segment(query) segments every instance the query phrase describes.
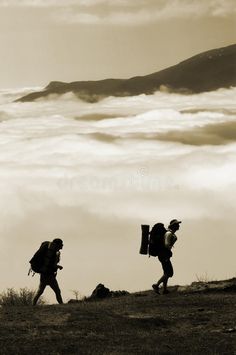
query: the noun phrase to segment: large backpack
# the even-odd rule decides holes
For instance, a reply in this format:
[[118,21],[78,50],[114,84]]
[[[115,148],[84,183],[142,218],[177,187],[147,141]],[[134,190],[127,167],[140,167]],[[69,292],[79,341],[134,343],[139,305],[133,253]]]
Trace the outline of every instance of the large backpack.
[[163,252],[164,247],[165,249],[164,240],[164,236],[167,230],[166,230],[163,223],[158,223],[154,225],[150,233],[149,242],[149,255],[153,256],[157,256]]
[[162,253],[164,248],[165,248],[164,243],[164,236],[167,230],[165,228],[163,223],[158,223],[153,226],[153,227],[151,231],[149,233],[149,225],[143,225],[141,226],[142,232],[141,244],[140,253],[145,255],[149,254],[149,256],[157,256]]
[[48,247],[50,243],[49,241],[46,241],[42,243],[40,247],[33,256],[29,262],[31,266],[32,271],[36,273],[41,273],[42,269],[44,265],[46,253],[47,253]]

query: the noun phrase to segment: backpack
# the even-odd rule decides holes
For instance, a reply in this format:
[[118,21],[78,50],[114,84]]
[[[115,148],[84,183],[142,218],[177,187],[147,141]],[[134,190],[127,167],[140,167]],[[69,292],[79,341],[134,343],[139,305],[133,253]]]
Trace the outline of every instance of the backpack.
[[141,245],[139,253],[145,255],[149,254],[149,256],[158,256],[163,250],[165,248],[164,243],[164,236],[167,230],[165,228],[163,223],[158,223],[153,226],[153,227],[151,231],[149,233],[150,226],[148,225],[141,225],[142,234],[141,241]]
[[154,225],[150,233],[149,242],[149,256],[157,256],[165,249],[164,240],[164,236],[167,231],[163,223],[158,223]]
[[31,266],[32,271],[35,273],[41,273],[42,269],[42,268],[44,265],[45,258],[48,247],[50,242],[46,241],[42,243],[40,247],[33,256],[29,262]]

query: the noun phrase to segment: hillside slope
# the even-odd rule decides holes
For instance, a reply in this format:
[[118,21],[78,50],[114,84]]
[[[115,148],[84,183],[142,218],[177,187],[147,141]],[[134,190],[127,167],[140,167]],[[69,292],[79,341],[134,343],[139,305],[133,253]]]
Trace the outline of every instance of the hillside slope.
[[1,307],[0,312],[1,321],[0,330],[1,355],[20,354],[66,354],[70,355],[77,354],[136,354],[236,354],[236,300],[234,287],[205,292],[198,292],[195,287],[195,292],[177,292],[175,287],[169,295],[158,295],[151,291],[136,293],[116,298],[110,298],[98,301],[82,301],[76,304],[54,305],[49,306]]
[[163,86],[173,91],[197,93],[214,90],[221,88],[228,88],[232,86],[236,86],[236,45],[232,45],[226,47],[215,49],[199,54],[166,69],[146,76],[139,76],[128,79],[108,79],[97,81],[78,81],[67,83],[53,81],[42,91],[29,94],[17,100],[22,102],[27,101],[32,101],[50,95],[61,95],[68,92],[72,92],[83,100],[92,102],[107,96],[130,96],[144,93],[150,94],[158,90]]

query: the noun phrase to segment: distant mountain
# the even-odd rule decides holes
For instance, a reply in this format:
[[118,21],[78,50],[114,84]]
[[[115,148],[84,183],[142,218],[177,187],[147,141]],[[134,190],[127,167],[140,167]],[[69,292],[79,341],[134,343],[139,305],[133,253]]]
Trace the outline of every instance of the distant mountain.
[[151,94],[156,91],[163,89],[176,92],[185,93],[197,93],[236,86],[236,44],[225,47],[211,50],[199,54],[166,69],[144,76],[139,76],[128,79],[108,79],[96,81],[77,81],[69,83],[54,81],[49,84],[43,91],[35,92],[22,97],[16,101],[22,102],[35,100],[50,95],[61,95],[69,92],[73,92],[77,96],[85,101],[94,102],[102,98],[109,96],[131,96],[144,93]]

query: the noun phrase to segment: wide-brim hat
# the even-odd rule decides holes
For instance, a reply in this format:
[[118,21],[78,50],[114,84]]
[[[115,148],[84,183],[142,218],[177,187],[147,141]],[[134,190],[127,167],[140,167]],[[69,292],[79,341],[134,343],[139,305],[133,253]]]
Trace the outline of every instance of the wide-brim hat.
[[176,219],[174,219],[170,221],[169,226],[171,226],[182,223],[183,222]]

